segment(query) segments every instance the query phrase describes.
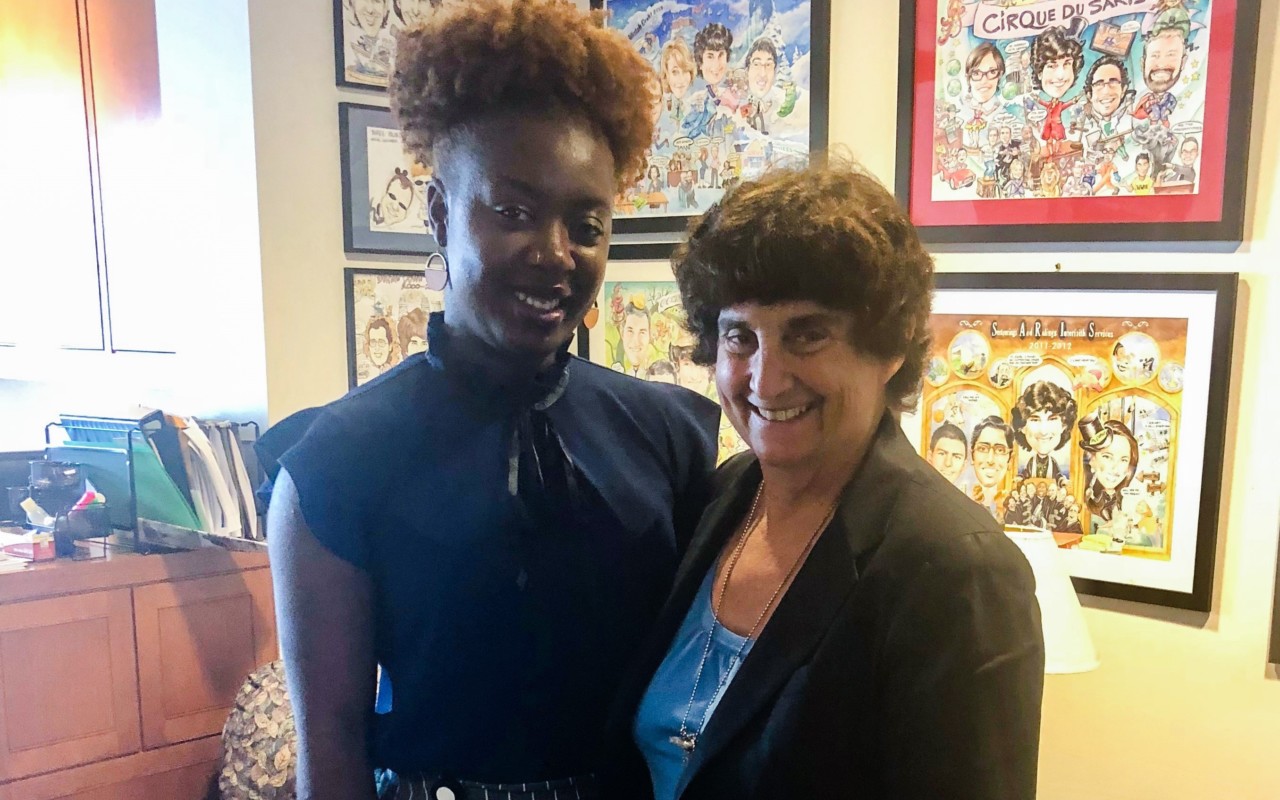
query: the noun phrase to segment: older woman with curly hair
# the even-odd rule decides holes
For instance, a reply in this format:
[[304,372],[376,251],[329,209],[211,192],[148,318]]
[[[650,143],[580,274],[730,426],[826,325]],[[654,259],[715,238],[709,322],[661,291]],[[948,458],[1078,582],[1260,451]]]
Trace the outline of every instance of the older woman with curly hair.
[[434,172],[427,190],[428,217],[446,262],[445,313],[430,316],[427,349],[325,408],[302,440],[282,457],[269,523],[282,643],[299,738],[299,793],[303,798],[597,798],[607,706],[664,599],[710,488],[718,415],[714,403],[676,386],[643,382],[568,356],[569,341],[599,292],[609,245],[612,200],[620,184],[637,180],[652,133],[649,66],[623,39],[562,0],[471,0],[447,4],[401,37],[390,95],[409,151]]
[[750,449],[720,467],[717,495],[706,511],[639,667],[641,674],[623,695],[632,735],[647,766],[657,798],[871,798],[887,800],[1034,797],[1044,652],[1030,566],[985,511],[918,457],[895,420],[895,412],[913,408],[927,349],[932,265],[904,211],[874,178],[846,166],[775,174],[744,185],[697,221],[673,262],[701,362],[713,363],[723,408]]

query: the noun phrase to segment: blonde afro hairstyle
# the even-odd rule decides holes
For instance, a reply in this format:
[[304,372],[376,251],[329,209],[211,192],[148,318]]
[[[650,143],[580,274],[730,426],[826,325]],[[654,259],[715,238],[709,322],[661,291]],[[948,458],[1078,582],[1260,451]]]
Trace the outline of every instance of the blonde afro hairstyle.
[[399,34],[396,64],[390,87],[391,102],[409,152],[425,164],[436,166],[435,150],[452,132],[490,113],[561,110],[583,115],[601,132],[614,156],[615,174],[621,184],[638,181],[653,134],[652,113],[654,70],[620,33],[604,29],[600,13],[584,14],[566,0],[466,0],[446,3],[422,25]]

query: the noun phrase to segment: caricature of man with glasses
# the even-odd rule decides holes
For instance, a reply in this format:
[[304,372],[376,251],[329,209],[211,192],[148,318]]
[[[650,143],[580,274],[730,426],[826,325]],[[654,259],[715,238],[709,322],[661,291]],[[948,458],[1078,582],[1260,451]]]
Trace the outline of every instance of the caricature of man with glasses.
[[972,434],[971,452],[976,482],[971,489],[973,499],[988,509],[995,516],[999,507],[1001,485],[1008,472],[1015,438],[1012,428],[1001,418],[993,415],[985,418],[976,425]]

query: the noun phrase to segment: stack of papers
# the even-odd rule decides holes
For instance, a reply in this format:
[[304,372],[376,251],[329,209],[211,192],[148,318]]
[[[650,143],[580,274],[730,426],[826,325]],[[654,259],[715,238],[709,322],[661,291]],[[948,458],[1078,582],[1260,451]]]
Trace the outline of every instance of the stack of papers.
[[0,574],[18,571],[25,570],[30,562],[30,560],[14,557],[0,552]]
[[[30,559],[13,556],[0,549],[0,574],[27,569]],[[20,533],[10,533],[0,530],[0,548],[13,544],[22,544],[26,538]]]
[[195,511],[205,532],[226,536],[262,539],[251,482],[235,425],[225,421],[200,420],[190,418],[180,420],[180,439],[183,444],[183,456]]

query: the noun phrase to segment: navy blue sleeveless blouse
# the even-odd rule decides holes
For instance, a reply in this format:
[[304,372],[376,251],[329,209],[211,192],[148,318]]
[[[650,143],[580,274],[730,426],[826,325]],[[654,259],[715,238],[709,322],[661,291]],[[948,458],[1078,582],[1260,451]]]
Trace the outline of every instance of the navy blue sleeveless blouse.
[[[720,409],[707,399],[677,386],[640,381],[562,353],[555,367],[528,386],[486,384],[479,371],[451,360],[441,317],[431,320],[430,353],[411,356],[395,368],[326,407],[303,439],[279,459],[297,486],[303,516],[314,535],[331,552],[370,574],[375,587],[375,649],[384,676],[369,745],[372,765],[405,774],[422,773],[487,782],[538,781],[596,771],[607,711],[622,674],[666,597],[679,561],[709,494]],[[566,454],[567,484],[550,479],[547,498],[527,478],[550,460],[528,442],[539,437]]]

